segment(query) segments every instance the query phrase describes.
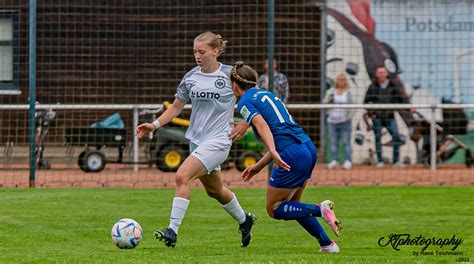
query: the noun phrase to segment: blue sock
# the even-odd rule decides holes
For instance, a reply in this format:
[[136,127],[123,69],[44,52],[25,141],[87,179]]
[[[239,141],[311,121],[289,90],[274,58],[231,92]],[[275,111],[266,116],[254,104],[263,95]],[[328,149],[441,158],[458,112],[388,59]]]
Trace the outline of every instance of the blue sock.
[[303,218],[297,219],[297,222],[309,233],[316,238],[321,246],[326,246],[331,245],[332,241],[327,234],[315,217],[306,217],[308,218]]
[[281,220],[293,220],[310,217],[321,217],[321,211],[319,206],[312,204],[307,204],[299,202],[282,202],[273,212],[274,218]]

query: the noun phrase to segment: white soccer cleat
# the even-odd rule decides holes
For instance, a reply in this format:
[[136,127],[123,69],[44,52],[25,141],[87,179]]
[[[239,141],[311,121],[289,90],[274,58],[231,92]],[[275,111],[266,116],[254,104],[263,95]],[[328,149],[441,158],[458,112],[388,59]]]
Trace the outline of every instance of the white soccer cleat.
[[330,245],[326,246],[322,246],[319,250],[320,253],[339,253],[340,251],[340,250],[337,244],[333,241],[332,242]]
[[320,206],[321,214],[323,219],[329,224],[336,236],[340,236],[342,227],[340,222],[336,217],[333,210],[334,204],[331,200],[326,200],[322,202],[321,201]]
[[352,168],[352,164],[351,161],[347,160],[345,160],[343,166],[344,169],[346,170],[350,170]]
[[332,160],[328,165],[327,163],[327,168],[330,169],[334,169],[338,167],[339,165],[339,164],[336,160]]

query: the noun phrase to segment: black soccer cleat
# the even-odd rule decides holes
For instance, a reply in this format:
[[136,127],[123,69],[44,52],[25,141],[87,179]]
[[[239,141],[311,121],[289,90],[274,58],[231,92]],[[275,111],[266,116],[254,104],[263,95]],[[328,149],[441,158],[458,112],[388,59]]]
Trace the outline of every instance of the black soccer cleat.
[[158,230],[154,231],[155,238],[159,240],[160,241],[164,242],[167,247],[171,247],[174,248],[176,244],[177,240],[177,234],[170,228],[166,228],[162,230]]
[[246,215],[246,219],[245,219],[244,223],[240,224],[239,226],[239,230],[242,236],[241,242],[241,246],[243,247],[247,247],[249,244],[251,240],[251,230],[254,224],[255,224],[256,218],[252,213],[248,212],[244,215]]

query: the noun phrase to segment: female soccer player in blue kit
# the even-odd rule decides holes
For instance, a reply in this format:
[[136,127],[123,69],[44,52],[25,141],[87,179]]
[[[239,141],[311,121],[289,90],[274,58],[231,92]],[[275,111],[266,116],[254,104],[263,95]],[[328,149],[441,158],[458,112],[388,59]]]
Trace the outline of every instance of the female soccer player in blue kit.
[[280,220],[295,220],[308,232],[318,240],[321,247],[319,253],[339,253],[339,248],[335,242],[330,239],[315,217],[322,217],[330,226],[338,237],[341,229],[340,223],[332,212],[333,202],[328,200],[323,201],[319,205],[302,203],[300,199],[309,178],[310,179],[317,160],[317,151],[311,140],[304,131],[295,121],[289,113],[283,103],[272,93],[266,90],[256,87],[257,73],[250,67],[241,62],[236,62],[233,66],[230,78],[234,94],[240,99],[238,103],[238,110],[243,117],[252,127],[266,145],[268,152],[254,165],[246,168],[242,174],[243,181],[248,181],[269,164],[272,159],[276,165],[268,182],[266,201],[266,209],[270,217]]

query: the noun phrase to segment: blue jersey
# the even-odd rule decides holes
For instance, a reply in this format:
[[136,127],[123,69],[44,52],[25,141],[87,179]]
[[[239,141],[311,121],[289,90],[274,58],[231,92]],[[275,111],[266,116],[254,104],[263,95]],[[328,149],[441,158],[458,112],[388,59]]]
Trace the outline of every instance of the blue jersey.
[[238,110],[242,116],[252,127],[258,136],[258,133],[252,123],[252,119],[256,116],[260,114],[268,125],[273,135],[276,149],[279,152],[285,148],[293,144],[301,144],[311,140],[304,131],[288,112],[283,102],[272,93],[264,89],[250,88],[245,93],[240,100],[238,104]]

